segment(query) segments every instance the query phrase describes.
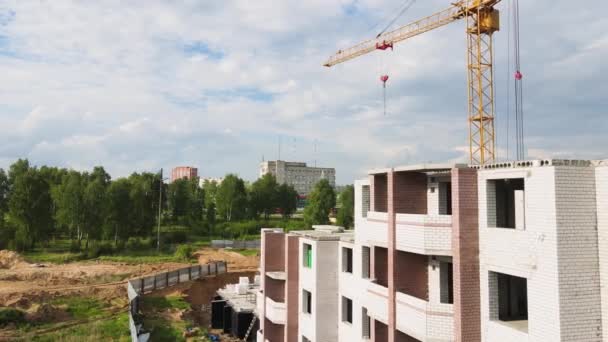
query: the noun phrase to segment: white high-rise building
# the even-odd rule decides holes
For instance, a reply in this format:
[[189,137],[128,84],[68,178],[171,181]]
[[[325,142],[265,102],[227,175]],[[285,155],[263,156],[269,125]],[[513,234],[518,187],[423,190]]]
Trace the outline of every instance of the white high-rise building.
[[308,167],[305,162],[290,162],[278,160],[276,161],[265,161],[261,163],[259,173],[260,177],[268,173],[274,175],[278,183],[292,185],[300,196],[307,196],[312,190],[317,182],[323,179],[327,179],[331,186],[335,187],[335,168]]

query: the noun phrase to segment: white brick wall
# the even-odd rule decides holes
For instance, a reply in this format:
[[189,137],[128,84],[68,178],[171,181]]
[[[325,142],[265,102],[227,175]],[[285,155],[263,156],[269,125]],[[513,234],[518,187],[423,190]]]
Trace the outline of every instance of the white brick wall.
[[[365,282],[361,277],[361,246],[357,246],[351,243],[345,242],[340,242],[340,250],[344,247],[353,248],[353,273],[340,272],[339,277],[339,285],[338,300],[341,300],[342,296],[349,298],[353,301],[353,320],[352,324],[343,322],[340,316],[339,329],[339,336],[338,341],[348,342],[355,341],[362,341],[362,300],[361,296],[365,291]],[[342,265],[342,258],[343,254],[340,252],[339,255],[340,260],[338,265]]]
[[[427,215],[405,214],[396,214],[396,248],[403,251],[428,255],[443,255],[448,256],[452,255],[452,219],[451,215]],[[450,225],[445,227],[437,226],[433,226],[433,224]]]
[[[492,271],[526,278],[528,286],[528,335],[531,341],[561,341],[557,247],[557,232],[555,194],[555,179],[553,167],[533,167],[522,169],[483,170],[479,172],[479,193],[480,265],[482,336],[482,341],[521,341],[523,337],[521,332],[490,319],[489,286],[488,272]],[[489,228],[488,221],[493,222],[492,213],[487,204],[487,179],[524,178],[525,182],[526,228],[521,230],[498,228]]]
[[608,339],[608,165],[597,167],[595,171],[596,183],[596,204],[597,208],[599,256],[601,287],[602,315],[603,337]]
[[300,336],[304,335],[313,342],[329,342],[338,340],[339,302],[336,293],[338,293],[338,274],[339,270],[338,245],[339,241],[319,241],[305,238],[301,238],[299,252],[300,265],[303,265],[303,244],[309,244],[312,246],[313,260],[313,264],[312,268],[300,267],[300,286],[299,291],[300,301],[302,301],[302,290],[304,289],[312,293],[312,315],[304,314],[300,309],[299,318],[299,322]]
[[266,299],[265,312],[265,316],[272,322],[276,324],[285,324],[286,320],[286,305],[287,304],[273,301],[271,298],[267,297]]
[[555,167],[558,252],[560,307],[562,341],[602,341],[601,322],[601,304],[598,253],[595,190],[595,173],[593,167]]
[[376,246],[387,247],[388,229],[388,214],[384,213],[369,211],[367,219],[362,219],[356,223],[355,230],[355,239],[357,244],[375,245]]
[[361,293],[362,299],[362,305],[368,308],[368,314],[375,319],[384,323],[384,324],[388,324],[388,289],[380,285],[373,283],[370,281],[366,281],[366,291]]
[[397,329],[411,336],[423,341],[449,341],[453,340],[453,305],[428,302],[418,298],[399,292],[396,293],[396,307]]

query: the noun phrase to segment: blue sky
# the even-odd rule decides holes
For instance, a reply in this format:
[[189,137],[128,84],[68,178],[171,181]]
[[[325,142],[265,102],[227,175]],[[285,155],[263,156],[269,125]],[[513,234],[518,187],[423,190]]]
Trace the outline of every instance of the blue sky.
[[[375,35],[403,0],[211,1],[168,1],[124,2],[116,0],[91,2],[59,0],[47,1],[0,0],[0,167],[6,168],[17,158],[29,158],[35,165],[47,164],[84,170],[103,164],[115,178],[136,171],[153,171],[178,165],[195,165],[202,176],[219,176],[232,171],[249,180],[256,178],[260,160],[277,158],[279,136],[282,142],[282,158],[336,167],[338,182],[343,184],[365,175],[367,169],[417,162],[467,161],[465,39],[463,23],[455,23],[397,45],[393,52],[375,53],[330,69],[320,66],[332,52]],[[529,157],[608,159],[607,85],[608,65],[608,21],[602,13],[606,4],[583,7],[571,1],[521,1],[521,55],[523,68],[526,138]],[[499,158],[506,159],[507,81],[513,72],[508,67],[506,0],[498,6],[503,14],[503,29],[495,35],[496,106]],[[403,24],[449,6],[449,0],[417,1],[396,24]],[[377,77],[388,72],[388,114],[383,116],[381,84]]]

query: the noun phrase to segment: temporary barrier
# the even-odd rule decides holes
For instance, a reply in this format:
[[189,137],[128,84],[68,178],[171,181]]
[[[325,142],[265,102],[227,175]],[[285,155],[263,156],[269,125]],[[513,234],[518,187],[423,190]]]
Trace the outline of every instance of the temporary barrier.
[[129,320],[132,342],[145,342],[149,340],[150,334],[143,326],[143,318],[139,311],[139,304],[140,296],[147,293],[183,282],[199,279],[208,276],[213,275],[222,274],[227,272],[227,263],[223,261],[191,266],[171,271],[164,272],[145,277],[132,279],[127,282],[127,292],[130,304],[129,309]]

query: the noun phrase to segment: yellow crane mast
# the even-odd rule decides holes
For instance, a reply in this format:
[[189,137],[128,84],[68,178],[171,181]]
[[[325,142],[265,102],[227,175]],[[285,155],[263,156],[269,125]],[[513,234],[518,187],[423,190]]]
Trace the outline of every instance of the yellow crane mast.
[[494,102],[493,57],[492,34],[500,29],[499,11],[493,7],[501,0],[462,0],[453,3],[451,7],[391,31],[381,34],[377,38],[364,41],[349,48],[340,50],[328,59],[324,66],[330,67],[347,61],[379,49],[385,50],[394,44],[440,27],[461,19],[466,19],[468,86],[468,108],[470,159],[471,163],[480,165],[495,162]]

